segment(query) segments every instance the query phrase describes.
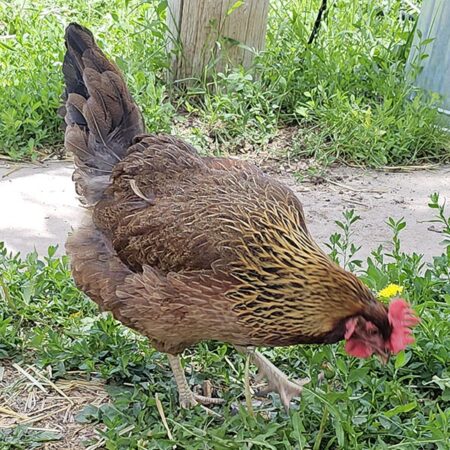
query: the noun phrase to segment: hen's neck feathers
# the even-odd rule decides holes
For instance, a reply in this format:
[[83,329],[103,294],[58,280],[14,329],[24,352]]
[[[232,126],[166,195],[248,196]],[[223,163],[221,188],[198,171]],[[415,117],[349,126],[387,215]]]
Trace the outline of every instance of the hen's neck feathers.
[[387,319],[386,309],[376,300],[367,287],[352,274],[339,267],[323,252],[313,240],[306,228],[302,211],[289,206],[289,202],[279,202],[272,204],[267,204],[265,208],[250,208],[251,214],[241,214],[239,220],[232,226],[239,227],[242,238],[237,248],[238,258],[232,269],[231,274],[240,281],[238,288],[227,294],[237,304],[234,308],[242,322],[254,329],[256,333],[266,334],[272,332],[277,335],[282,328],[284,336],[291,343],[295,341],[302,342],[336,341],[343,338],[345,319],[357,315],[362,315],[377,324],[384,324]]

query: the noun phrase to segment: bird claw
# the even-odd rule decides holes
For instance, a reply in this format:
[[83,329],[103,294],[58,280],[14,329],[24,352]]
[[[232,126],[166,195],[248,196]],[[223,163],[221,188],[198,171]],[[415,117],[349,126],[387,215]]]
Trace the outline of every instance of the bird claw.
[[260,383],[262,381],[266,378],[267,378],[265,374],[264,374],[262,370],[258,370],[258,371],[255,376],[254,379],[256,383]]
[[264,387],[258,390],[255,395],[258,396],[266,396],[270,393],[274,392],[279,394],[282,403],[286,411],[288,411],[290,407],[290,403],[293,398],[301,395],[304,385],[310,382],[309,378],[302,379],[297,382],[289,380],[286,376],[282,378],[273,379]]
[[199,404],[203,410],[209,415],[212,415],[216,417],[223,417],[211,409],[206,407],[205,405],[216,405],[221,404],[226,401],[220,398],[206,397],[189,391],[187,394],[179,398],[180,407],[184,409],[189,409],[193,408]]
[[180,395],[179,401],[180,407],[183,409],[190,409],[198,405],[198,403],[194,396],[192,392],[189,394],[182,397]]
[[[288,411],[290,407],[290,401],[295,397],[301,394],[304,385],[310,382],[309,378],[302,379],[295,382],[290,380],[285,373],[280,370],[263,355],[255,350],[253,347],[236,346],[237,350],[247,355],[250,359],[259,369],[255,378],[258,382],[265,378],[269,383],[255,394],[264,396],[271,392],[275,392],[278,393],[286,411]],[[248,380],[246,383],[246,390],[248,387]]]
[[[204,406],[210,404],[219,404],[224,403],[223,399],[200,395],[193,392],[190,388],[185,377],[179,356],[176,356],[168,354],[168,358],[176,381],[179,395],[179,403],[182,409],[188,409],[199,405],[210,414],[221,417],[221,416]],[[209,386],[208,392],[211,392],[211,387]]]
[[193,395],[198,404],[205,405],[217,405],[225,403],[225,400],[221,398],[213,397],[208,397],[197,394],[194,393]]
[[201,395],[190,392],[183,397],[180,397],[180,406],[185,409],[193,408],[194,406],[201,405],[220,405],[226,401],[223,398],[205,397]]
[[302,379],[297,382],[291,381],[284,372],[283,372],[274,365],[265,357],[261,354],[257,352],[253,352],[251,355],[253,363],[258,367],[259,371],[256,377],[260,379],[264,378],[268,380],[268,384],[258,391],[257,395],[267,395],[268,393],[275,392],[279,394],[281,401],[284,406],[286,411],[288,411],[290,407],[290,403],[293,398],[300,396],[304,385],[310,382],[309,378]]
[[206,397],[189,391],[186,395],[182,396],[179,400],[180,406],[184,409],[188,409],[194,407],[198,405],[215,405],[222,404],[226,401],[220,398]]

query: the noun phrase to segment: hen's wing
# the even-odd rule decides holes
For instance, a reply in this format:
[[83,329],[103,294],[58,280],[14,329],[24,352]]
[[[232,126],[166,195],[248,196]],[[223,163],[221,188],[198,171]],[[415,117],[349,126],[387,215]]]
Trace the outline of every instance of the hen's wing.
[[[94,218],[96,225],[108,235],[122,261],[135,271],[140,271],[145,264],[166,272],[192,270],[207,270],[220,263],[224,267],[236,257],[235,245],[244,245],[253,239],[252,234],[258,231],[257,221],[281,203],[291,209],[299,226],[305,228],[300,204],[293,193],[274,181],[266,177],[253,165],[228,159],[199,157],[193,148],[171,136],[156,135],[142,137],[129,149],[128,156],[114,167],[111,186],[106,192],[106,197],[95,207]],[[248,237],[244,234],[248,226]]]

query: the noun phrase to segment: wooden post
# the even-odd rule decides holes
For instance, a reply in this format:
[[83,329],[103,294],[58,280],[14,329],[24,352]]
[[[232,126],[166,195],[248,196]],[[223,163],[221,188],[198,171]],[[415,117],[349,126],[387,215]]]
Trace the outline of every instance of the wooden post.
[[181,81],[188,84],[194,79],[203,77],[205,70],[224,71],[228,65],[242,65],[247,68],[251,65],[255,51],[259,51],[264,48],[267,23],[269,0],[169,0],[167,13],[168,39],[168,50],[173,56],[169,78],[173,82]]

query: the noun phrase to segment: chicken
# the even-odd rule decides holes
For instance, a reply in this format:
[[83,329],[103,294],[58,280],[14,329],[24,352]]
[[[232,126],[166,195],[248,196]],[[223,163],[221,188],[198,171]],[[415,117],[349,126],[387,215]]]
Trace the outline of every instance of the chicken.
[[263,173],[253,164],[232,159],[199,156],[192,146],[173,136],[162,134],[146,134],[141,114],[127,89],[120,71],[98,48],[90,31],[75,23],[66,29],[66,51],[63,67],[65,82],[65,147],[74,154],[75,168],[73,179],[82,203],[86,206],[84,224],[69,237],[66,245],[76,285],[104,310],[111,311],[116,319],[147,337],[156,350],[167,353],[178,388],[181,407],[220,402],[191,392],[181,366],[180,356],[184,349],[205,340],[225,341],[247,354],[268,380],[268,389],[278,392],[287,409],[292,397],[301,393],[302,385],[291,381],[254,348],[260,346],[274,347],[301,344],[331,344],[345,339],[347,354],[364,358],[374,354],[384,360],[413,341],[411,330],[418,320],[405,300],[395,299],[389,307],[377,301],[371,291],[353,275],[332,262],[313,240],[307,229],[301,203],[291,190]]

